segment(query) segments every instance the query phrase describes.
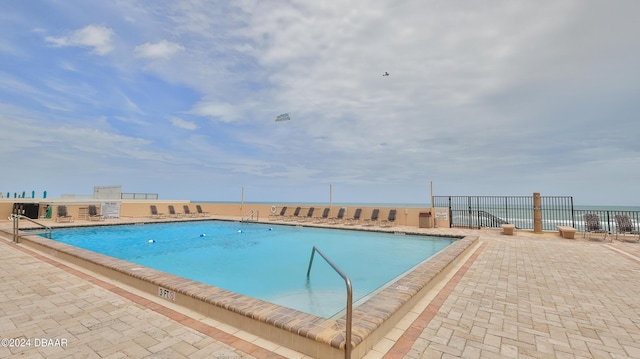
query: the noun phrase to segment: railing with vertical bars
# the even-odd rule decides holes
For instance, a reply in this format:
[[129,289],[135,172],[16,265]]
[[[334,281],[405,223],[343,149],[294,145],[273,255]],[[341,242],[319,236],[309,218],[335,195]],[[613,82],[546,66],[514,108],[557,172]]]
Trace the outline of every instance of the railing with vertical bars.
[[[443,207],[448,208],[451,227],[479,228],[484,227],[497,228],[506,223],[514,224],[518,229],[533,229],[533,196],[433,196],[434,207]],[[556,230],[556,226],[570,226],[584,232],[584,214],[597,214],[604,229],[614,233],[616,229],[615,215],[628,215],[634,223],[640,223],[640,211],[597,209],[575,209],[572,196],[541,196],[542,230]]]

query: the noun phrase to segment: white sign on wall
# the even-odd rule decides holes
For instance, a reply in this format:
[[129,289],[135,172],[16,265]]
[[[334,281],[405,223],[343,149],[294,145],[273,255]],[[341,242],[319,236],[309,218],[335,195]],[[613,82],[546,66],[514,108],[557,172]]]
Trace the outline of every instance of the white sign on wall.
[[448,219],[448,215],[449,211],[448,208],[436,208],[435,211],[435,218],[436,220],[440,220],[447,221]]
[[101,215],[105,218],[119,218],[120,214],[120,202],[114,202],[116,201],[112,202],[103,202],[101,205]]

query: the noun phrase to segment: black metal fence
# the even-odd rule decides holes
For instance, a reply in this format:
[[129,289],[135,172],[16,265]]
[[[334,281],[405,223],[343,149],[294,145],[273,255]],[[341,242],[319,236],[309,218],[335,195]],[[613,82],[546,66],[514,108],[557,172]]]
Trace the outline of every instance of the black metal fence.
[[[517,228],[525,228],[532,227],[533,219],[533,196],[512,196],[508,197],[502,196],[434,196],[434,207],[448,207],[452,227],[466,227],[470,228],[491,227],[500,227],[501,224],[510,223],[516,224]],[[530,221],[531,225],[518,222]]]
[[[514,224],[518,229],[533,229],[534,215],[534,209],[533,196],[433,196],[434,207],[444,207],[449,208],[449,215],[451,227],[479,228],[484,227],[497,228],[506,223]],[[584,214],[596,214],[600,219],[602,227],[610,232],[615,232],[616,228],[615,215],[628,215],[634,223],[640,223],[640,211],[626,211],[601,209],[591,210],[574,208],[573,197],[567,196],[541,196],[542,230],[556,230],[556,226],[570,226],[584,232]]]

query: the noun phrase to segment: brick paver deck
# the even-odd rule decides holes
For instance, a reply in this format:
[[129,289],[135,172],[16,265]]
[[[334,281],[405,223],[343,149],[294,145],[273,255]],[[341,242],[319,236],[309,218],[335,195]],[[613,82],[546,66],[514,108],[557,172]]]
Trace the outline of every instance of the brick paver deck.
[[[595,242],[582,239],[568,240],[551,233],[541,235],[519,231],[513,236],[502,236],[499,230],[424,229],[428,232],[480,236],[480,246],[424,304],[408,314],[403,328],[391,331],[387,339],[368,353],[366,358],[640,358],[640,244],[621,242]],[[0,340],[0,357],[59,358],[73,357],[90,358],[156,357],[177,358],[304,358],[302,355],[259,339],[230,334],[210,322],[194,319],[173,308],[165,307],[91,275],[77,270],[11,242],[9,236],[0,236]],[[13,341],[13,347],[7,347],[10,338],[31,339],[31,346],[15,347],[25,342]]]
[[404,332],[404,336],[411,337],[411,344],[403,343],[402,337],[384,358],[640,358],[640,246],[636,243],[597,243],[541,237],[508,237],[492,235],[483,237],[483,245],[450,292],[434,314],[426,309],[421,316],[429,319]]

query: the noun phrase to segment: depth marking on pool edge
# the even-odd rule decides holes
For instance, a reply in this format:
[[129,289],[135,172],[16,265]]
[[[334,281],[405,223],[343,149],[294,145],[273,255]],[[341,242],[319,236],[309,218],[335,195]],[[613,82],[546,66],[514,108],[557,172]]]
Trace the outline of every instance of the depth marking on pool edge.
[[175,292],[168,289],[162,287],[158,287],[158,296],[164,299],[171,300],[169,301],[175,302]]

